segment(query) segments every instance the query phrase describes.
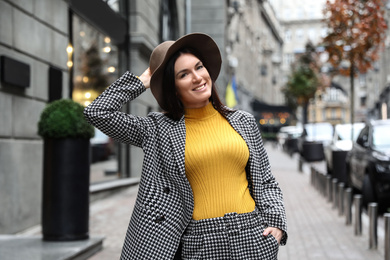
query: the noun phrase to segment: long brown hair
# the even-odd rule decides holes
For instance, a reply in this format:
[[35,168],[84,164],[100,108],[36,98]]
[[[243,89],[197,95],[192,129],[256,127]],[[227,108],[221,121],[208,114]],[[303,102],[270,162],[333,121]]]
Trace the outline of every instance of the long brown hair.
[[[174,67],[175,63],[179,56],[187,53],[192,54],[198,58],[199,60],[203,61],[202,57],[195,49],[189,48],[183,48],[171,56],[164,69],[163,83],[162,81],[164,91],[162,93],[166,106],[165,114],[173,120],[177,120],[181,119],[184,114],[184,107],[180,99],[177,97],[176,92],[175,82]],[[233,111],[224,105],[221,101],[217,92],[217,90],[214,80],[212,86],[210,101],[215,109],[222,115],[226,117],[228,113]],[[207,64],[204,63],[204,65],[207,70]]]

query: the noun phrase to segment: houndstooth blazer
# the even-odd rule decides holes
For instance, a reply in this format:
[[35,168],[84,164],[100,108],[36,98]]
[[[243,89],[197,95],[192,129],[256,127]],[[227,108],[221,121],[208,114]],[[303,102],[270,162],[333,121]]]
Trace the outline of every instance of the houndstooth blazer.
[[[106,134],[121,142],[134,145],[142,148],[144,152],[144,160],[138,194],[125,239],[122,252],[121,259],[173,259],[180,242],[181,237],[192,217],[194,202],[192,190],[185,172],[185,143],[186,131],[184,117],[180,121],[175,121],[167,117],[162,113],[152,112],[146,117],[141,117],[120,112],[122,105],[134,99],[146,90],[141,81],[131,73],[126,72],[85,109],[84,113],[87,120]],[[277,227],[284,231],[281,244],[285,244],[287,239],[287,230],[285,212],[281,190],[271,173],[267,155],[262,143],[261,136],[253,116],[243,111],[230,112],[227,118],[232,127],[241,135],[248,145],[250,156],[246,169],[251,193],[260,212],[263,222],[267,226]]]

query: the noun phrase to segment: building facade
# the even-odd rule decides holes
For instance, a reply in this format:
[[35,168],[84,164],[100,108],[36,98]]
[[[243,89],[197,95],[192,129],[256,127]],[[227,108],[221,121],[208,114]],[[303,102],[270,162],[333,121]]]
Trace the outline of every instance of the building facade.
[[228,9],[228,21],[226,30],[227,38],[227,45],[226,47],[228,72],[230,77],[234,75],[237,81],[239,97],[239,106],[245,110],[251,111],[250,103],[255,99],[271,104],[283,104],[283,97],[281,91],[282,83],[279,76],[281,71],[282,49],[283,44],[282,33],[279,23],[276,18],[274,10],[270,4],[266,1],[248,0],[231,0]]

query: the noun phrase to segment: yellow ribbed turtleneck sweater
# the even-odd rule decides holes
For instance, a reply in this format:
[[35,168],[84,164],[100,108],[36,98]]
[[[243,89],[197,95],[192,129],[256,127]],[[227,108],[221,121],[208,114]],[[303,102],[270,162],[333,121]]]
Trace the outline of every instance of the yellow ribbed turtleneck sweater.
[[245,141],[233,128],[225,118],[209,103],[207,106],[197,109],[185,109],[185,116],[186,134],[185,157],[185,165],[186,175],[192,188],[194,197],[194,204],[193,219],[197,220],[224,216],[225,213],[233,212],[244,213],[253,211],[255,207],[255,203],[249,192],[245,169],[249,156],[249,151]]

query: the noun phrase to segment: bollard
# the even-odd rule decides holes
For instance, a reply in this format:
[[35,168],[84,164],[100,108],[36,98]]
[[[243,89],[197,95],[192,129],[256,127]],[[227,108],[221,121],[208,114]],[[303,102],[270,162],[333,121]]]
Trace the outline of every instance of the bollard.
[[315,174],[316,174],[315,170],[313,166],[311,166],[311,182],[312,186],[316,187],[315,186]]
[[314,186],[317,191],[319,191],[319,172],[317,170],[313,169],[314,171]]
[[317,173],[317,183],[318,187],[317,188],[320,194],[322,194],[322,172],[321,174],[318,170]]
[[317,191],[321,194],[321,174],[317,169],[316,174],[316,187]]
[[342,216],[344,213],[344,185],[345,187],[344,183],[339,183],[338,186],[338,212],[339,216]]
[[326,187],[326,181],[327,183],[326,175],[322,174],[321,175],[321,180],[322,190],[322,194],[325,198],[327,194]]
[[385,241],[384,245],[385,253],[385,260],[390,260],[390,213],[386,213],[384,214],[385,230]]
[[332,195],[333,203],[333,208],[336,208],[337,206],[337,197],[338,199],[337,190],[338,192],[337,187],[337,181],[338,183],[337,179],[333,179],[332,181],[332,185],[333,197]]
[[320,194],[324,193],[323,192],[322,185],[322,180],[323,174],[319,171],[317,169],[316,173],[317,171],[317,179],[316,177],[317,181],[317,189]]
[[327,178],[327,190],[328,202],[331,202],[332,200],[332,178],[329,176],[325,177]]
[[300,156],[298,163],[298,168],[299,172],[301,172],[302,174],[303,170],[303,158]]
[[344,196],[345,198],[345,208],[344,208],[346,219],[346,225],[351,225],[352,221],[352,188],[348,188],[346,189],[345,190]]
[[371,204],[370,202],[368,206],[369,222],[369,248],[372,249],[377,249],[378,240],[377,233],[377,217],[378,219],[377,212],[378,204],[373,202]]
[[362,215],[361,217],[362,209],[362,195],[358,194],[357,194],[355,195],[354,196],[355,217],[355,225],[354,227],[355,235],[358,236],[362,235]]

